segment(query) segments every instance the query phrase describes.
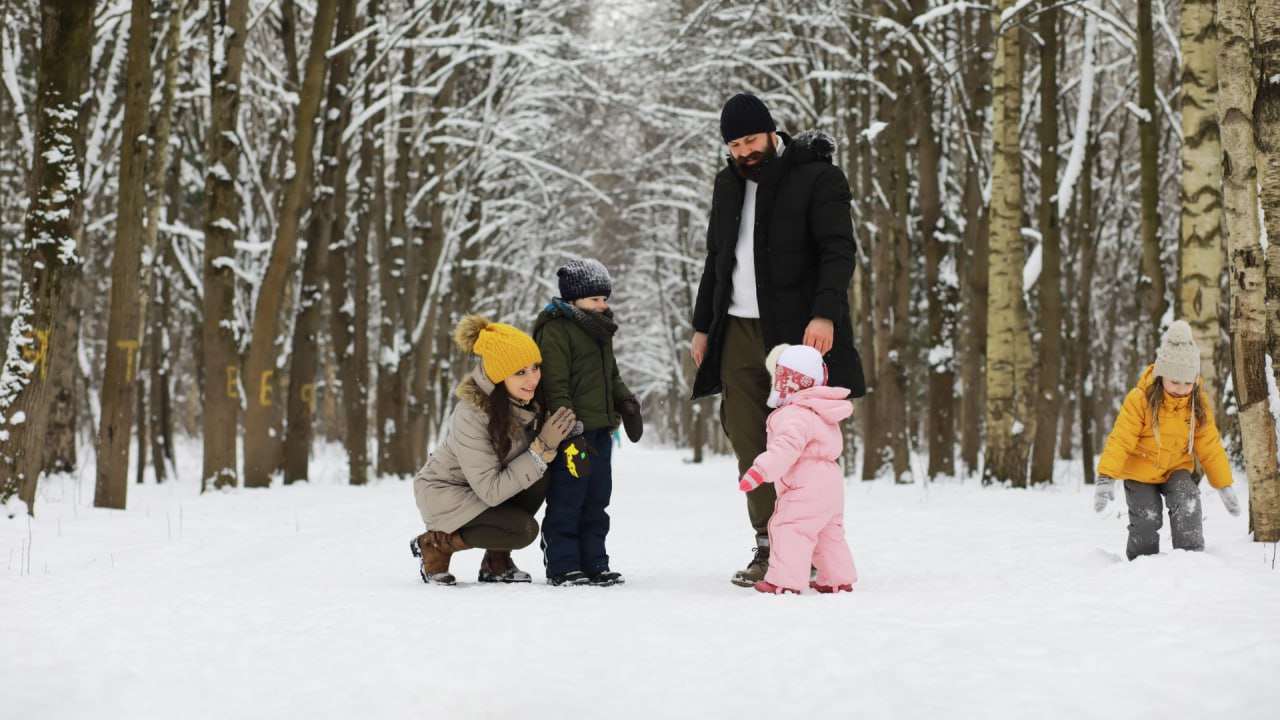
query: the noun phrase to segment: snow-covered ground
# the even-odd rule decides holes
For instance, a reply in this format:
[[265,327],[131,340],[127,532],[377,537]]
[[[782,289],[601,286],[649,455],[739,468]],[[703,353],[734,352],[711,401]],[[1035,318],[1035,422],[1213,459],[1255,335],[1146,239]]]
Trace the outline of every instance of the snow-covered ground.
[[516,552],[517,561],[537,578],[532,586],[475,585],[480,550],[456,555],[452,567],[463,583],[454,588],[423,586],[406,543],[420,528],[409,482],[385,479],[363,489],[344,486],[344,459],[330,447],[321,454],[313,484],[198,495],[199,448],[187,446],[179,483],[131,487],[127,512],[92,509],[93,470],[45,482],[35,518],[0,519],[0,548],[8,548],[7,570],[0,581],[0,716],[25,719],[124,718],[795,718],[1276,718],[1275,675],[1280,659],[1280,575],[1272,566],[1273,547],[1249,542],[1246,517],[1230,518],[1210,490],[1204,497],[1207,552],[1168,552],[1132,563],[1124,561],[1123,500],[1100,519],[1072,467],[1054,487],[1029,491],[983,488],[975,481],[898,486],[849,480],[846,526],[861,578],[853,594],[773,597],[734,587],[727,578],[747,561],[752,542],[731,459],[686,464],[680,451],[626,445],[617,452],[610,555],[628,583],[612,588],[551,588],[543,584],[537,547]]

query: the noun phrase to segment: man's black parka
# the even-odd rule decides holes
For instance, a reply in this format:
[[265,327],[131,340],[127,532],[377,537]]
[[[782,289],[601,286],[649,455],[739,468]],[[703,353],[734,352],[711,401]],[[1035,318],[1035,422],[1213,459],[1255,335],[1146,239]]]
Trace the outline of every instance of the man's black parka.
[[[845,174],[831,162],[835,143],[825,134],[810,131],[793,139],[781,132],[786,150],[767,165],[757,188],[754,246],[757,295],[766,351],[780,343],[801,344],[808,321],[815,317],[830,319],[834,326],[833,347],[826,356],[830,385],[850,388],[852,397],[862,397],[866,391],[860,358],[855,348],[847,294],[857,259],[850,212],[851,195]],[[732,291],[731,283],[746,183],[729,162],[716,176],[707,237],[707,255],[694,308],[693,330],[708,333],[708,350],[694,380],[693,398],[716,394],[722,390],[720,375],[721,354]]]

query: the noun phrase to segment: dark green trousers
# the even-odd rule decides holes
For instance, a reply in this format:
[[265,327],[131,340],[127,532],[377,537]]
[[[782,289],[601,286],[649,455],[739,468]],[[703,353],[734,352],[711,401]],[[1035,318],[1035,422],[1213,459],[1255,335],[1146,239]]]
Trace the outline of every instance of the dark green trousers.
[[[720,411],[722,426],[730,441],[738,461],[739,477],[749,469],[756,457],[766,449],[766,419],[772,410],[766,404],[771,385],[771,377],[764,364],[766,353],[761,320],[729,316],[721,357],[720,377],[723,388]],[[776,491],[772,483],[766,483],[746,494],[749,519],[758,540],[767,541],[769,520],[776,504]]]
[[510,550],[523,548],[531,544],[538,537],[539,527],[534,516],[543,503],[547,492],[549,478],[545,476],[528,488],[498,506],[488,508],[458,530],[464,542],[470,547],[491,550]]

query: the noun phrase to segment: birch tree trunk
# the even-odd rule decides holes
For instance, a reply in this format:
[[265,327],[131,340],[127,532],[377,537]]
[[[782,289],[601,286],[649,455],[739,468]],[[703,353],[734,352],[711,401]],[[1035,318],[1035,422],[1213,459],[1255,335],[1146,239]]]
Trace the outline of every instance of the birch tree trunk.
[[[151,0],[133,0],[128,45],[128,62],[120,169],[116,242],[112,262],[112,276],[105,370],[101,393],[101,422],[97,437],[98,453],[95,507],[122,509],[126,508],[131,439],[135,409],[139,398],[137,380],[146,307],[141,278],[148,146],[149,104],[151,92]],[[139,435],[139,456],[145,452],[144,438]],[[139,470],[146,465],[140,459]]]
[[1223,152],[1223,190],[1225,227],[1230,256],[1233,383],[1237,397],[1246,471],[1250,481],[1250,518],[1255,541],[1276,543],[1280,538],[1280,470],[1277,466],[1275,420],[1270,408],[1265,363],[1268,329],[1265,288],[1265,261],[1259,235],[1257,175],[1253,112],[1256,92],[1255,33],[1249,0],[1221,0],[1219,4],[1219,112]]
[[267,487],[270,483],[270,476],[281,464],[279,455],[280,384],[275,376],[280,315],[296,249],[303,199],[310,194],[316,119],[322,98],[327,61],[326,54],[332,43],[338,0],[322,0],[318,3],[296,120],[296,128],[291,152],[295,174],[286,180],[286,188],[270,260],[259,289],[253,317],[253,328],[245,365],[246,383],[249,393],[245,410],[245,487]]
[[[1267,343],[1271,356],[1271,372],[1280,378],[1280,314],[1280,4],[1273,0],[1256,4],[1254,35],[1257,40],[1258,85],[1253,107],[1253,119],[1257,140],[1257,159],[1259,167],[1262,208],[1267,237],[1267,274],[1266,285]],[[1280,472],[1272,465],[1266,469],[1259,468],[1257,476],[1249,470],[1249,500],[1254,539],[1259,542],[1280,542]],[[1273,414],[1261,429],[1251,429],[1251,435],[1267,453],[1259,462],[1275,461],[1275,446],[1267,443],[1276,439],[1270,429],[1276,420]],[[1256,405],[1268,406],[1265,396]],[[1268,432],[1265,438],[1256,437],[1257,432]]]
[[1039,20],[1041,74],[1039,139],[1040,145],[1040,193],[1039,221],[1041,237],[1041,271],[1039,281],[1039,318],[1040,339],[1036,396],[1038,405],[1030,475],[1031,484],[1052,482],[1057,436],[1057,422],[1061,415],[1062,394],[1060,390],[1063,356],[1060,237],[1058,209],[1058,150],[1059,138],[1057,65],[1058,43],[1058,13],[1056,0],[1047,0],[1042,5]]
[[[1022,59],[1020,29],[1011,17],[998,31],[994,68],[993,170],[991,184],[988,333],[986,367],[986,452],[982,482],[1007,482],[1018,488],[1027,484],[1027,461],[1036,422],[1028,389],[1031,373],[1031,351],[1027,312],[1022,290],[1022,273],[1025,262],[1021,236],[1023,197],[1021,159],[1018,134],[1022,99]],[[996,7],[1001,16],[1015,5],[1013,0],[1000,0]]]
[[1219,317],[1225,256],[1222,238],[1222,154],[1218,123],[1217,25],[1214,0],[1182,0],[1180,44],[1182,58],[1181,111],[1183,138],[1181,149],[1182,176],[1181,191],[1181,231],[1178,316],[1190,324],[1201,355],[1201,375],[1217,416],[1223,418],[1222,401],[1225,385],[1220,379],[1215,358],[1221,332]]
[[1139,80],[1138,84],[1139,106],[1143,114],[1139,121],[1139,130],[1141,169],[1141,204],[1142,268],[1143,277],[1139,279],[1138,291],[1141,305],[1147,316],[1146,339],[1140,339],[1140,356],[1157,345],[1165,307],[1165,279],[1160,261],[1161,245],[1159,234],[1158,204],[1159,200],[1159,131],[1155,104],[1154,33],[1152,19],[1152,0],[1137,0],[1137,33]]
[[52,387],[48,374],[51,354],[73,352],[75,345],[57,321],[74,288],[70,284],[82,259],[77,254],[76,232],[83,189],[84,138],[79,122],[79,100],[85,81],[92,42],[94,1],[90,0],[45,0],[41,4],[41,37],[37,73],[35,147],[29,182],[29,206],[26,217],[20,288],[0,377],[0,503],[17,495],[25,504],[29,514],[34,514],[35,491],[41,469]]
[[[350,106],[346,93],[350,77],[350,58],[353,50],[347,49],[333,58],[329,79],[320,155],[320,177],[312,215],[308,228],[298,314],[293,331],[284,456],[284,480],[286,484],[308,478],[308,462],[313,440],[316,402],[316,381],[319,365],[318,335],[320,331],[325,279],[328,273],[330,243],[334,237],[341,238],[345,227],[338,219],[338,187],[345,184],[346,164],[338,158],[342,134],[349,118]],[[336,45],[340,45],[354,34],[356,2],[342,2],[337,17]],[[342,193],[343,211],[346,195]]]
[[1268,323],[1268,349],[1276,383],[1280,388],[1280,2],[1259,2],[1256,7],[1255,24],[1258,47],[1259,80],[1254,108],[1254,120],[1256,124],[1257,154],[1260,176],[1260,198],[1268,241],[1266,253],[1266,303]]

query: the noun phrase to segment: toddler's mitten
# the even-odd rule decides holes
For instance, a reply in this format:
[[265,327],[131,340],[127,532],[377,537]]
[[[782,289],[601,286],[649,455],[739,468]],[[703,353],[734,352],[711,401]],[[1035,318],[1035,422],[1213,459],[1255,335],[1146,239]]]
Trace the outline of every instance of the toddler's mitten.
[[1231,516],[1239,516],[1241,512],[1241,508],[1239,500],[1234,490],[1233,486],[1229,485],[1218,489],[1220,499]]
[[628,439],[633,443],[639,442],[643,432],[643,423],[640,405],[635,395],[621,401],[620,409],[624,427]]
[[744,492],[748,492],[757,488],[764,483],[763,475],[755,466],[751,466],[740,480],[739,489]]
[[1099,476],[1096,480],[1094,503],[1095,512],[1102,513],[1110,501],[1114,500],[1114,486],[1115,482],[1112,478]]
[[569,437],[561,446],[560,451],[565,460],[568,471],[575,479],[588,476],[591,470],[591,456],[595,454],[595,450],[585,439],[584,435],[580,433]]

